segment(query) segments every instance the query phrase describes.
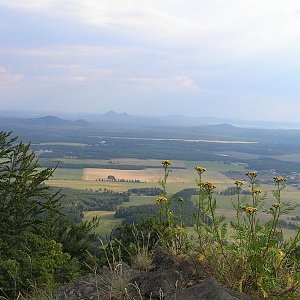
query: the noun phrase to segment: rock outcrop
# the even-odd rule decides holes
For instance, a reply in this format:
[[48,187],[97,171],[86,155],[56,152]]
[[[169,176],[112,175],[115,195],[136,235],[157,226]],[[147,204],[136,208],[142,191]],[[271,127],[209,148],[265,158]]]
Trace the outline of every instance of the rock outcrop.
[[119,263],[109,269],[105,267],[97,274],[89,274],[68,285],[61,288],[53,292],[53,299],[77,300],[120,299],[142,300],[146,299],[187,300],[246,300],[251,299],[249,296],[227,288],[217,282],[214,278],[210,277],[200,263],[191,259],[181,259],[160,253],[155,256],[153,265],[155,266],[148,272],[140,272],[133,269],[123,263]]

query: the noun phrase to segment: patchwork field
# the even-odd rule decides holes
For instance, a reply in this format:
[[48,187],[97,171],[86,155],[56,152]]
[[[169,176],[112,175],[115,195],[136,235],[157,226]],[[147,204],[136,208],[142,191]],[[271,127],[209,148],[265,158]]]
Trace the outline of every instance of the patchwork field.
[[[125,180],[127,181],[138,180],[142,182],[148,182],[157,183],[163,175],[163,170],[161,169],[128,170],[104,169],[86,168],[83,173],[83,180],[91,181],[92,180],[107,180],[108,176],[114,176],[118,180]],[[197,174],[193,168],[187,169],[175,169],[169,174],[168,181],[170,183],[178,182],[183,183],[195,183],[197,178]],[[233,183],[233,180],[221,173],[217,171],[206,171],[205,176],[206,180],[212,181],[216,184],[225,185]]]
[[[161,161],[157,160],[145,160],[122,158],[123,159],[101,160],[97,160],[59,159],[66,163],[75,163],[77,168],[59,168],[55,170],[53,178],[46,183],[50,186],[55,186],[65,188],[69,187],[74,189],[100,191],[111,190],[117,192],[123,192],[135,188],[149,188],[160,187],[158,181],[163,175],[163,168],[148,168],[141,170],[130,170],[87,168],[78,169],[78,165],[91,164],[95,164],[95,166],[111,164],[115,166],[121,165],[138,166],[161,166]],[[181,190],[188,188],[195,188],[198,176],[194,169],[194,165],[200,165],[206,167],[207,171],[203,174],[203,180],[213,182],[216,186],[218,192],[234,186],[234,180],[223,174],[223,172],[230,171],[243,171],[245,166],[237,164],[229,164],[217,162],[174,161],[171,167],[179,167],[184,169],[174,169],[170,172],[168,180],[168,193],[173,194]],[[100,225],[96,232],[103,236],[110,233],[111,229],[122,222],[122,219],[114,219],[114,211],[90,211],[85,213],[85,220],[89,220],[96,215],[100,217]],[[219,214],[223,214],[230,220],[236,216],[232,206],[232,201],[236,201],[234,196],[216,195],[219,208],[220,206]],[[149,204],[155,203],[155,196],[144,196],[130,195],[130,202],[124,202],[121,206],[125,207]],[[294,204],[299,203],[300,195],[300,191],[296,188],[288,185],[282,194],[282,199],[286,201],[290,201]],[[275,201],[272,192],[274,185],[261,185],[260,189],[267,192],[266,197],[266,208],[270,208]],[[110,174],[118,180],[123,179],[126,181],[138,180],[142,182],[132,182],[108,181],[107,178]],[[300,215],[300,208],[298,208],[289,215],[285,217],[286,222],[290,222],[290,217]],[[269,215],[261,212],[260,217],[263,223],[269,219]],[[287,229],[283,229],[287,237],[292,236],[295,231]],[[192,200],[197,203],[197,196],[193,196]],[[244,188],[248,189],[248,184],[244,183]]]

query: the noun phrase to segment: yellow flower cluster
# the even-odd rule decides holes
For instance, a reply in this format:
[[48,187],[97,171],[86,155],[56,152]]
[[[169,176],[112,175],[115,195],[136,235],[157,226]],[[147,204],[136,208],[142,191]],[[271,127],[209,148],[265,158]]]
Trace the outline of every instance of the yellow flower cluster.
[[280,177],[277,176],[273,178],[275,183],[285,182],[289,180],[286,179],[288,178]]
[[206,181],[208,182],[204,182],[199,185],[207,191],[211,191],[215,189],[216,187],[216,186],[212,184],[213,183]]
[[199,174],[201,174],[205,172],[206,170],[207,169],[201,166],[196,166],[195,169]]
[[243,184],[243,182],[238,180],[237,180],[233,183],[238,187],[236,188],[240,188]]
[[162,163],[163,166],[167,166],[172,165],[172,161],[170,160],[163,160]]
[[160,196],[156,198],[156,201],[159,203],[164,203],[168,201],[166,197],[164,196]]
[[279,203],[273,203],[272,206],[277,209],[278,208],[282,205]]
[[251,179],[255,179],[253,178],[257,177],[257,172],[255,171],[249,171],[244,174],[250,178]]
[[244,211],[247,213],[251,214],[257,212],[258,209],[256,207],[246,206],[248,207],[244,207]]
[[261,193],[262,191],[258,189],[254,189],[252,192],[253,195],[257,195]]

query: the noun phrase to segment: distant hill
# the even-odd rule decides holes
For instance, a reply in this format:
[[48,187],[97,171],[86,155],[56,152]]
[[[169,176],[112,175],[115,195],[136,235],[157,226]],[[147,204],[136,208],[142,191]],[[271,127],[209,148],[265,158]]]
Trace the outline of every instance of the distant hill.
[[207,124],[188,126],[181,126],[179,121],[178,125],[173,117],[171,123],[161,117],[142,117],[130,115],[126,113],[117,113],[112,110],[102,115],[95,116],[91,119],[86,120],[80,119],[71,120],[55,116],[45,116],[33,118],[22,118],[0,117],[0,130],[9,131],[13,131],[21,137],[25,137],[28,141],[38,137],[38,141],[64,141],[64,140],[80,142],[88,138],[99,137],[147,138],[158,139],[195,139],[225,141],[237,141],[267,143],[275,143],[284,144],[292,150],[296,151],[291,145],[300,145],[300,129],[265,129],[236,126],[226,123]]
[[49,126],[53,127],[72,126],[89,126],[89,122],[79,119],[81,120],[67,120],[54,116],[43,116],[45,117],[31,118],[1,118],[0,116],[0,125],[4,125],[21,126]]

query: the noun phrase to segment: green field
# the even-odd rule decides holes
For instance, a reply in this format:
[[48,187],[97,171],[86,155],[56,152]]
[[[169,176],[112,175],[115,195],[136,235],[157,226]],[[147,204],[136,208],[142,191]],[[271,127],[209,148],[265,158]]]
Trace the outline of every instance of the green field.
[[83,169],[71,169],[57,168],[54,172],[52,179],[49,180],[54,180],[71,181],[75,180],[79,181],[82,180],[83,174]]
[[155,204],[156,202],[156,196],[130,196],[130,200],[129,202],[125,202],[120,206],[125,207],[126,207],[142,205],[146,205]]
[[95,231],[98,235],[103,237],[109,234],[112,230],[114,228],[121,223],[123,219],[118,219],[114,218],[114,211],[87,211],[85,212],[84,213],[84,221],[90,221],[95,217],[99,217],[100,219],[99,225]]

